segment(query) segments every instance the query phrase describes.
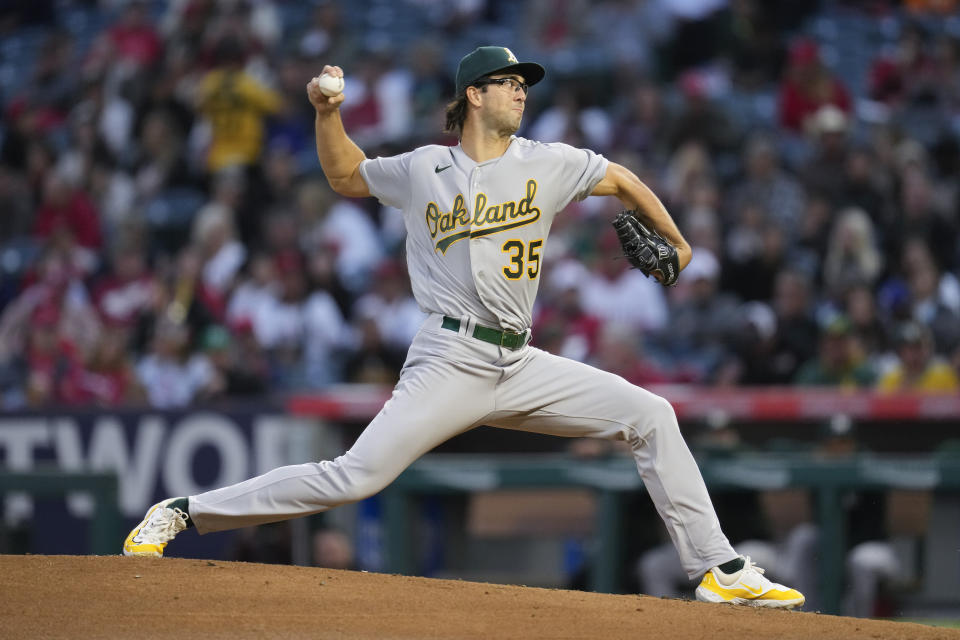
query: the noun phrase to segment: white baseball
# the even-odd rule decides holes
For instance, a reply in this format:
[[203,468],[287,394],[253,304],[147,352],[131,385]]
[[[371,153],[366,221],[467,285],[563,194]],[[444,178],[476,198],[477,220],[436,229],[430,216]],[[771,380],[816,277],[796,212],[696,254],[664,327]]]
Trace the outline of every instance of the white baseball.
[[330,97],[340,94],[343,91],[345,83],[343,77],[336,77],[325,73],[314,79],[317,86],[324,95]]

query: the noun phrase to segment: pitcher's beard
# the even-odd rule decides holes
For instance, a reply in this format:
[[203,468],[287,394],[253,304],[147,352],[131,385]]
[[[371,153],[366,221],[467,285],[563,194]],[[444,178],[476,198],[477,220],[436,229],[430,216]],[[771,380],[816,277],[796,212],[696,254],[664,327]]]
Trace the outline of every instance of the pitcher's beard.
[[523,116],[515,117],[511,114],[497,119],[491,128],[497,135],[497,136],[505,138],[515,134],[519,128]]
[[514,134],[519,128],[519,124],[515,126],[508,125],[502,128],[497,132],[500,137],[509,137]]

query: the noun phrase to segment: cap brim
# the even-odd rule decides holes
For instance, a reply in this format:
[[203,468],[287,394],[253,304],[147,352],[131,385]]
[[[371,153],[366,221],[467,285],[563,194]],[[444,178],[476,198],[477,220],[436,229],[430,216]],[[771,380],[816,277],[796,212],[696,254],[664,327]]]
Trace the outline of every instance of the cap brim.
[[486,76],[503,73],[514,72],[522,76],[528,86],[533,86],[542,80],[545,75],[545,69],[540,64],[531,62],[525,62],[508,66],[488,73]]

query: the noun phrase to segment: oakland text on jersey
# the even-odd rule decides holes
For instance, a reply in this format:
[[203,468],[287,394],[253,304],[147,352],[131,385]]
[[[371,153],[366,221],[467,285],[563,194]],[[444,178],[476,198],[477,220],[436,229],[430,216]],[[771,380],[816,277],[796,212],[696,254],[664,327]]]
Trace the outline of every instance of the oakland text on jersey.
[[487,206],[488,196],[480,191],[475,197],[472,216],[466,207],[463,195],[459,194],[455,197],[452,210],[443,212],[435,202],[428,203],[425,213],[425,219],[431,238],[436,239],[438,235],[442,236],[436,243],[436,249],[444,253],[453,243],[464,238],[485,236],[533,223],[540,218],[541,210],[532,204],[537,192],[537,181],[531,178],[526,181],[526,195],[518,201],[509,201]]

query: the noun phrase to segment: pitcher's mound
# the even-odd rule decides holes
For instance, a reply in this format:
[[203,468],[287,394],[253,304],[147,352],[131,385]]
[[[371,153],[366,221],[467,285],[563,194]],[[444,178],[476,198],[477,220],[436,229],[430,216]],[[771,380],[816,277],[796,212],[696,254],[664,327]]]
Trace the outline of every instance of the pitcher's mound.
[[56,556],[0,556],[0,638],[245,638],[280,637],[400,639],[453,638],[499,639],[578,638],[586,639],[699,638],[787,639],[844,638],[923,640],[937,638],[960,638],[960,632],[913,624],[845,618],[798,612],[764,610],[628,595],[612,595],[298,567],[200,560]]

